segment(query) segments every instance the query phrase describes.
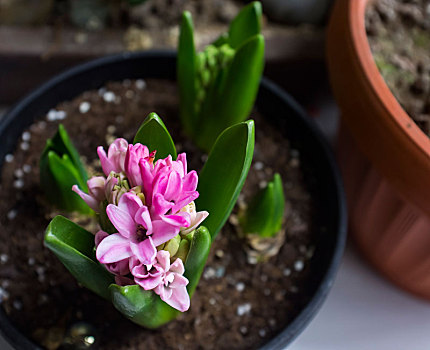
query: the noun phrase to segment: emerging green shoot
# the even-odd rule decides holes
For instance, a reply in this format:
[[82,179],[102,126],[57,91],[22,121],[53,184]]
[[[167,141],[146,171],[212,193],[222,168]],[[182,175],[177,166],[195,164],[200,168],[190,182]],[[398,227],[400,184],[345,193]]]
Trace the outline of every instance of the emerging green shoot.
[[59,124],[57,132],[52,139],[48,139],[40,160],[40,183],[45,195],[49,202],[58,208],[70,212],[77,211],[83,213],[91,213],[90,209],[72,190],[72,186],[76,184],[87,191],[87,174],[80,160],[79,155],[72,143],[63,125]]
[[261,33],[262,10],[260,2],[252,2],[243,8],[236,18],[231,22],[228,32],[223,34],[214,42],[198,54],[195,49],[192,18],[190,12],[184,12],[181,25],[178,49],[177,76],[180,92],[180,115],[185,130],[203,150],[209,151],[220,133],[229,126],[242,122],[249,116],[257,94],[260,80],[264,65],[264,39]]
[[281,231],[284,219],[285,201],[281,176],[276,172],[272,181],[268,183],[266,187],[260,190],[252,200],[244,212],[239,219],[242,230],[244,234],[256,234],[263,238],[273,237]]

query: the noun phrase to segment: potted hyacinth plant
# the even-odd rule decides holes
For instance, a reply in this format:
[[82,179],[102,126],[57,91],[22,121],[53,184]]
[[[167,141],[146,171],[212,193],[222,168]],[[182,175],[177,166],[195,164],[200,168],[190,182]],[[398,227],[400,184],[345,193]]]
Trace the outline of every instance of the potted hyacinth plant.
[[[198,177],[195,171],[187,172],[187,161],[184,153],[177,156],[174,144],[162,121],[156,114],[150,114],[135,136],[134,145],[119,137],[110,145],[107,155],[101,146],[97,149],[104,175],[93,177],[85,183],[87,177],[77,153],[61,124],[56,135],[48,141],[41,160],[41,183],[52,203],[66,210],[87,213],[90,207],[97,215],[100,227],[92,244],[90,235],[76,226],[76,234],[70,232],[72,224],[61,217],[54,218],[47,230],[45,243],[83,285],[102,296],[111,300],[117,309],[137,323],[148,328],[155,328],[172,319],[176,314],[173,309],[185,312],[190,306],[190,296],[194,291],[208,255],[211,239],[215,237],[231,212],[251,164],[253,148],[253,122],[238,124],[221,135],[214,147],[203,170],[203,192],[197,190]],[[264,40],[261,34],[261,4],[254,2],[244,8],[231,24],[229,31],[199,53],[195,53],[191,14],[184,12],[179,43],[178,72],[181,100],[181,120],[185,130],[202,149],[210,150],[219,134],[233,123],[243,121],[249,113],[254,103],[263,66]],[[278,173],[273,181],[255,199],[249,210],[241,215],[251,261],[264,260],[276,254],[283,242],[283,235],[279,235],[284,217],[284,202],[282,182]],[[240,128],[247,130],[247,137],[222,141],[231,133]],[[226,161],[239,171],[218,176]],[[81,257],[80,244],[86,245],[85,252],[91,251],[94,245],[95,256]],[[70,193],[70,187],[87,203],[87,209]],[[236,164],[226,154],[234,155],[232,149],[237,150],[240,161]],[[196,211],[195,201],[200,197],[202,204],[203,211]],[[209,231],[199,224],[208,216]],[[100,264],[115,277],[107,276]],[[220,103],[229,99],[237,103]],[[56,184],[57,191],[52,190],[52,183]],[[224,189],[232,180],[231,187]]]
[[[15,348],[39,348],[33,342],[48,349],[99,348],[256,348],[282,348],[298,335],[315,313],[328,291],[342,251],[345,223],[342,192],[333,161],[323,140],[298,106],[275,85],[261,78],[264,62],[264,39],[261,34],[261,4],[253,2],[243,8],[225,33],[199,53],[195,48],[191,15],[184,12],[181,25],[178,54],[154,52],[128,54],[103,58],[74,69],[51,81],[22,103],[0,127],[7,151],[0,149],[2,157],[12,151],[11,137],[17,137],[15,126],[21,134],[27,125],[9,122],[12,117],[34,124],[22,135],[23,142],[31,143],[31,153],[24,143],[5,159],[0,197],[8,215],[8,225],[0,236],[0,298],[5,312],[0,311],[0,330]],[[14,271],[14,284],[7,288],[10,268]],[[3,249],[8,251],[9,263],[2,260]],[[10,295],[2,299],[3,287]]]
[[[186,153],[177,154],[174,143],[164,124],[156,114],[152,113],[145,120],[134,138],[134,144],[129,144],[124,138],[118,138],[110,145],[107,154],[101,145],[97,150],[103,172],[103,176],[95,176],[84,182],[87,176],[65,129],[60,125],[57,134],[48,141],[41,159],[41,184],[47,183],[46,193],[50,193],[57,206],[72,211],[88,212],[79,201],[72,201],[79,195],[99,220],[100,230],[94,235],[62,216],[55,217],[46,230],[45,245],[56,254],[66,267],[81,284],[102,297],[111,301],[118,310],[134,322],[147,328],[157,328],[177,316],[177,311],[184,312],[190,308],[190,297],[194,292],[208,256],[211,243],[229,215],[244,183],[252,158],[254,143],[254,125],[252,121],[237,124],[225,130],[217,140],[199,177],[194,170],[188,172]],[[211,220],[207,224],[208,228],[200,225],[211,212]],[[232,166],[225,170],[225,164]]]

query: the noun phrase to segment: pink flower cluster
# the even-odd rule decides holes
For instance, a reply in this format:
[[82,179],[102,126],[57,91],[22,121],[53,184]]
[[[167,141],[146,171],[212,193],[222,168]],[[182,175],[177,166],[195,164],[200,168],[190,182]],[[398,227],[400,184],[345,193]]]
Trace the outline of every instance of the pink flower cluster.
[[197,187],[198,177],[195,171],[187,172],[186,154],[180,154],[175,162],[171,156],[154,162],[155,152],[150,153],[147,147],[141,144],[132,145],[123,139],[116,139],[110,146],[107,154],[101,146],[97,150],[105,176],[94,177],[87,181],[89,193],[82,192],[76,185],[72,188],[94,211],[99,212],[105,206],[101,205],[107,202],[106,213],[117,233],[109,234],[101,230],[95,235],[96,258],[115,276],[116,282],[121,285],[137,284],[146,290],[152,290],[168,304],[181,311],[185,311],[189,308],[190,302],[186,287],[188,280],[183,276],[184,266],[181,258],[171,259],[169,251],[156,249],[179,234],[185,235],[194,230],[208,215],[206,211],[196,212],[194,201],[198,196]]

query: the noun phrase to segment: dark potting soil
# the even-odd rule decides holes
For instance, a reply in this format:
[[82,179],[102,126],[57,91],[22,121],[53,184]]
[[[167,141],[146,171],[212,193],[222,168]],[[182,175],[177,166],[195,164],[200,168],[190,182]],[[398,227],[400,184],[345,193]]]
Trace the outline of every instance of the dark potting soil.
[[405,110],[422,130],[430,137],[430,57],[429,53],[430,45],[430,3],[426,0],[377,0],[370,3],[366,11],[366,29],[371,49],[376,63],[389,88]]
[[206,267],[191,303],[191,309],[176,320],[154,331],[144,329],[127,320],[110,304],[79,285],[54,255],[43,246],[44,231],[51,217],[56,214],[45,202],[39,188],[38,161],[46,140],[54,134],[59,122],[63,123],[86,163],[98,166],[96,147],[101,144],[105,147],[116,137],[124,137],[130,141],[147,114],[155,111],[161,116],[177,144],[179,152],[186,151],[190,169],[200,169],[206,156],[197,150],[181,133],[177,116],[178,102],[176,86],[173,82],[158,80],[126,81],[107,84],[103,89],[85,92],[70,102],[61,103],[23,133],[15,152],[6,156],[2,172],[0,189],[0,300],[3,308],[14,324],[27,336],[48,349],[57,349],[69,336],[71,329],[82,326],[94,337],[100,349],[250,349],[259,347],[283,329],[305,305],[315,290],[315,267],[314,251],[318,249],[318,236],[321,229],[314,216],[317,205],[311,194],[314,190],[306,178],[299,152],[293,149],[279,131],[265,122],[257,111],[253,113],[256,124],[256,142],[254,160],[240,200],[245,201],[277,171],[283,178],[287,205],[286,240],[279,254],[265,263],[254,265],[249,264],[233,224],[227,223],[215,241]]

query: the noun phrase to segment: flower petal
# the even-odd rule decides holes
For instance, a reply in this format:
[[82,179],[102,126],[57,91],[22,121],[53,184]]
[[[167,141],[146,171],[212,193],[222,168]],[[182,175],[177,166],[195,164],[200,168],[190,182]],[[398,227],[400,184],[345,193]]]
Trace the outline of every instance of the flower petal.
[[183,178],[187,172],[187,165],[186,154],[184,153],[182,153],[177,156],[177,162],[182,164],[183,169],[181,175]]
[[123,211],[125,211],[129,213],[133,219],[136,213],[143,205],[142,201],[141,200],[135,193],[129,192],[121,196],[121,197],[118,203],[118,207]]
[[134,255],[138,258],[140,262],[146,265],[152,265],[154,262],[157,252],[156,248],[150,236],[142,242],[136,243],[131,242],[130,245],[132,251]]
[[182,259],[178,258],[171,264],[171,265],[169,270],[177,274],[182,275],[184,272],[185,271]]
[[141,173],[139,165],[140,160],[149,157],[149,151],[147,147],[139,143],[135,145],[129,144],[125,159],[125,172],[130,183],[132,187],[137,186],[142,186],[142,180]]
[[182,192],[182,180],[178,172],[174,171],[169,174],[167,183],[166,188],[164,194],[165,199],[169,201],[174,200],[177,196],[177,194]]
[[154,289],[155,293],[159,295],[161,299],[167,303],[167,299],[168,301],[171,297],[173,292],[172,289],[169,288],[164,286],[164,284],[160,284]]
[[161,217],[161,220],[168,224],[173,226],[184,227],[189,227],[191,222],[190,221],[190,214],[186,212],[180,212],[174,215],[166,215]]
[[182,287],[174,288],[167,288],[172,292],[170,298],[167,298],[163,299],[160,294],[161,299],[164,301],[169,305],[174,308],[182,312],[184,312],[188,310],[190,306],[190,299],[187,290],[185,286],[180,286]]
[[102,146],[100,146],[97,148],[97,152],[100,159],[101,164],[103,171],[106,176],[109,176],[110,172],[115,170],[113,165],[109,158],[107,156]]
[[167,272],[170,268],[170,253],[166,251],[162,250],[161,250],[157,252],[157,261],[156,265],[157,265],[165,272]]
[[166,200],[162,194],[157,192],[154,196],[152,205],[152,209],[151,214],[152,214],[154,218],[158,218],[162,215],[166,214],[169,210],[173,208],[174,204]]
[[148,161],[144,159],[139,160],[139,165],[142,182],[142,190],[145,196],[146,201],[146,205],[150,206],[152,203],[151,204],[152,198],[152,186],[154,178],[154,176],[152,172],[153,170],[153,164],[152,164]]
[[79,189],[77,185],[73,185],[71,190],[78,194],[81,198],[81,199],[85,201],[88,206],[96,212],[99,212],[100,210],[99,205],[100,207],[100,203],[98,200]]
[[194,191],[190,192],[184,192],[182,196],[176,203],[174,207],[172,207],[172,212],[175,213],[193,201],[199,197],[199,193],[197,191]]
[[100,176],[96,176],[94,177],[93,177],[87,181],[87,185],[89,190],[89,194],[98,201],[103,201],[105,198],[105,188],[106,180],[104,177]]
[[184,177],[183,182],[183,191],[187,191],[187,192],[191,191],[195,191],[197,187],[198,181],[198,177],[197,172],[193,170]]
[[130,248],[130,244],[128,240],[119,234],[112,234],[107,237],[101,241],[96,250],[96,256],[99,261],[104,264],[117,262],[122,260],[128,258],[133,255],[133,254]]
[[155,288],[162,283],[162,278],[161,274],[159,275],[154,277],[142,278],[136,278],[134,279],[136,283],[140,285],[143,289],[147,290],[151,290]]
[[148,208],[146,206],[142,206],[136,213],[134,219],[136,223],[142,225],[147,231],[146,235],[151,235],[152,233],[152,223]]
[[152,222],[152,227],[153,229],[151,237],[155,245],[156,246],[157,246],[166,242],[176,236],[179,232],[180,226],[174,226],[161,220],[156,220]]
[[189,282],[188,279],[181,275],[175,273],[173,282],[169,284],[169,287],[174,289],[177,288],[179,288],[188,285]]
[[102,230],[100,230],[96,233],[95,238],[95,246],[97,247],[103,239],[109,236],[109,234]]
[[[112,204],[109,204],[106,209],[106,212],[110,220],[120,234],[126,238],[128,238],[136,232],[136,225],[133,219],[127,211],[123,211],[118,207]],[[123,195],[120,200],[125,196]]]
[[119,262],[105,264],[106,269],[113,274],[117,275],[121,275],[124,276],[129,274],[130,272],[129,268],[129,264],[128,260],[130,259],[123,259],[125,260],[117,261]]
[[183,229],[181,229],[181,233],[183,234],[187,234],[191,232],[196,229],[199,225],[209,214],[207,211],[199,211],[201,212],[197,212],[195,217],[194,221],[191,222],[190,227]]

